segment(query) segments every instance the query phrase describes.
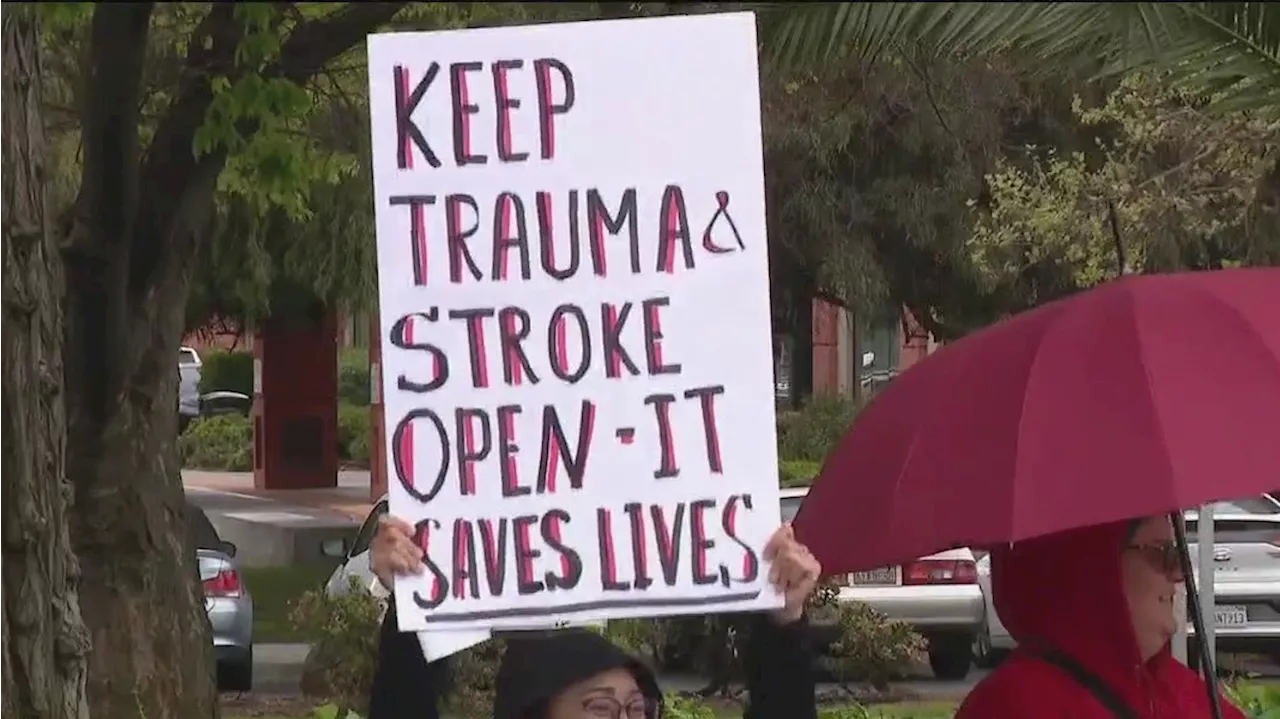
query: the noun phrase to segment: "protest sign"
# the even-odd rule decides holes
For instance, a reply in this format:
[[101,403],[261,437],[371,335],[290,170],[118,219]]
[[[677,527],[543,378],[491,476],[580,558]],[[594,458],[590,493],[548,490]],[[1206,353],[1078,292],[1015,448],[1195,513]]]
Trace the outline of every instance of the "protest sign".
[[760,550],[779,522],[770,319],[755,27],[750,13],[371,36],[369,43],[370,99],[386,422],[385,444],[391,512],[415,523],[426,570],[395,585],[400,628],[448,631],[555,625],[559,621],[776,608],[782,601],[768,586]]

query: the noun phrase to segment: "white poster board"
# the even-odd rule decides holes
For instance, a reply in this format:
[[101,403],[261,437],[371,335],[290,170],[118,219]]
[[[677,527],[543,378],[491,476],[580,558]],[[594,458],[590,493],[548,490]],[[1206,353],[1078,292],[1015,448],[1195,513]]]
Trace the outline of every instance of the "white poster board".
[[768,586],[760,550],[779,522],[769,295],[754,17],[746,13],[372,36],[369,41],[370,101],[379,270],[387,465],[391,513],[417,524],[428,571],[395,586],[400,629],[450,632],[553,625],[563,621],[778,608],[782,599]]

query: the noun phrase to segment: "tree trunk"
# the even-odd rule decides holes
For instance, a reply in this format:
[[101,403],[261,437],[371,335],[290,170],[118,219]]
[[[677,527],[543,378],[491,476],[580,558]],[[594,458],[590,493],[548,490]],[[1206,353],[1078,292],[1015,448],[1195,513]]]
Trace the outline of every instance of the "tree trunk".
[[[183,331],[191,275],[226,156],[225,146],[197,155],[192,151],[215,94],[212,77],[236,78],[245,71],[236,60],[246,28],[233,3],[212,3],[189,39],[184,73],[143,152],[138,128],[153,3],[102,3],[94,5],[82,115],[83,163],[79,193],[62,249],[68,280],[64,299],[67,471],[75,487],[74,540],[83,571],[82,604],[95,649],[89,663],[88,696],[95,715],[106,718],[197,719],[217,716],[213,653],[194,552],[185,529],[183,485],[177,447],[177,351]],[[280,58],[260,71],[263,77],[303,83],[394,15],[405,3],[346,3],[326,16],[298,24],[280,47]],[[236,128],[246,136],[255,132],[256,123],[244,119]]]
[[87,719],[85,660],[89,645],[77,595],[79,569],[67,528],[72,490],[65,473],[65,428],[61,321],[62,265],[47,222],[44,131],[40,107],[41,81],[39,22],[34,6],[18,6],[3,14],[3,192],[3,351],[2,362],[3,520],[3,719]]
[[[76,449],[68,455],[68,471],[76,486],[75,538],[84,574],[80,597],[94,645],[89,672],[89,693],[96,716],[182,719],[218,716],[213,649],[195,557],[185,525],[184,499],[177,448],[177,350],[183,322],[184,296],[157,291],[152,340],[142,350],[143,370],[118,394],[113,411],[101,419],[80,398],[68,403],[72,419],[69,440]],[[68,348],[75,347],[86,361],[76,371],[93,373],[95,326],[74,289],[69,294],[66,334]],[[85,377],[75,378],[68,372],[68,386],[86,386]],[[128,336],[135,336],[136,324],[117,326]]]
[[[177,352],[183,325],[192,225],[209,206],[222,155],[196,161],[185,128],[201,124],[209,95],[207,80],[184,84],[174,96],[166,117],[157,124],[149,151],[141,152],[139,133],[142,81],[153,7],[151,3],[97,4],[92,18],[81,126],[83,157],[80,189],[61,249],[67,274],[63,318],[67,427],[67,472],[76,490],[72,534],[82,570],[81,605],[93,641],[86,692],[94,715],[101,718],[212,719],[218,715],[213,652],[194,551],[185,527],[183,491],[177,454]],[[214,51],[240,37],[230,9],[214,4],[195,34],[212,33]],[[201,68],[225,73],[226,63]]]

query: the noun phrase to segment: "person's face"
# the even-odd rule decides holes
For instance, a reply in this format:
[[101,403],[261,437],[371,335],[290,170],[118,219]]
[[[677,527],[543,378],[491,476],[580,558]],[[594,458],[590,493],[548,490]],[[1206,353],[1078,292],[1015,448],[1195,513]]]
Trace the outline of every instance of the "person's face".
[[647,719],[650,715],[648,703],[631,672],[621,668],[601,673],[567,688],[556,696],[550,704],[547,719]]
[[1125,548],[1122,557],[1123,587],[1140,652],[1144,661],[1154,656],[1164,648],[1177,630],[1177,619],[1174,609],[1174,598],[1177,584],[1182,581],[1182,577],[1172,527],[1167,517],[1157,517],[1142,521]]

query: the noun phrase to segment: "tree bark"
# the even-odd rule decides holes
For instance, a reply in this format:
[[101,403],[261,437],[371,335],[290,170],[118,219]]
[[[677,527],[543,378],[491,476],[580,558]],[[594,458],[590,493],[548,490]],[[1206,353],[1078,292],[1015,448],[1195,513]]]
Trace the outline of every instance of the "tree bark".
[[89,645],[77,595],[79,568],[67,528],[72,490],[65,473],[65,417],[63,408],[61,298],[64,283],[62,265],[47,219],[44,130],[41,109],[40,25],[34,6],[19,6],[3,14],[3,253],[2,425],[3,457],[3,719],[87,719],[86,661]]
[[[89,663],[88,697],[95,716],[197,719],[217,716],[213,655],[194,554],[185,529],[183,489],[177,446],[177,352],[184,327],[189,281],[226,156],[222,149],[195,156],[192,147],[214,97],[211,77],[237,78],[236,52],[245,30],[231,3],[214,3],[188,41],[183,76],[145,151],[140,149],[137,115],[152,3],[96,4],[85,68],[86,88],[82,122],[84,157],[80,191],[62,250],[68,274],[64,308],[68,435],[67,471],[76,489],[73,537],[84,572],[80,598],[95,647]],[[282,45],[280,60],[264,69],[263,76],[304,82],[395,14],[404,3],[350,3],[325,17],[297,26]]]

